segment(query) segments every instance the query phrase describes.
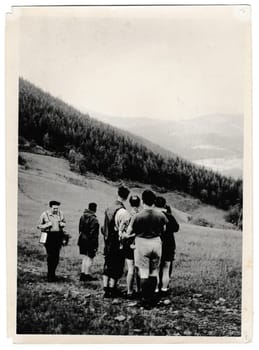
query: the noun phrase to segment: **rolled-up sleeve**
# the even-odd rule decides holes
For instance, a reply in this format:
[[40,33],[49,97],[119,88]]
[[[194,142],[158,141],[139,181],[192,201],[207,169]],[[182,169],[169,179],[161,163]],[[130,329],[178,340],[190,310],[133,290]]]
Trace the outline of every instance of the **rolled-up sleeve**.
[[64,215],[62,211],[60,211],[60,223],[62,223],[62,225],[60,225],[64,228],[66,225],[66,221]]
[[37,227],[38,228],[42,230],[43,230],[49,227],[49,221],[46,216],[46,215],[45,211],[40,217]]

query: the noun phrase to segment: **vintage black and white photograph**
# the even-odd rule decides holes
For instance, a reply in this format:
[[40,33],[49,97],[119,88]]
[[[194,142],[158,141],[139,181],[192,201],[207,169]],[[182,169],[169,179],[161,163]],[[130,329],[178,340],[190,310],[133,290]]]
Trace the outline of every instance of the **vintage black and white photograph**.
[[243,191],[246,140],[244,124],[249,120],[249,90],[250,34],[250,6],[120,6],[46,7],[13,8],[18,30],[16,54],[18,58],[17,94],[18,132],[18,200],[17,230],[16,335],[57,335],[134,336],[161,336],[184,339],[204,337],[237,339],[242,337],[243,269],[244,258]]

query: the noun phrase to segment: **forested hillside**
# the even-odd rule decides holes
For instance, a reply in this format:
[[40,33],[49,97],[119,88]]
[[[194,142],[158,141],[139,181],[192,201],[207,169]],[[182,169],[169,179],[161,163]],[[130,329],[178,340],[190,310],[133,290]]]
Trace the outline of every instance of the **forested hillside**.
[[82,174],[89,171],[106,176],[111,179],[122,179],[150,183],[171,190],[176,190],[190,194],[203,201],[225,209],[235,206],[242,207],[242,180],[235,180],[197,166],[178,157],[164,157],[159,153],[155,153],[140,143],[139,139],[135,139],[121,131],[81,113],[69,105],[45,92],[26,81],[20,78],[19,83],[19,136],[37,144],[69,159],[72,167],[78,168]]

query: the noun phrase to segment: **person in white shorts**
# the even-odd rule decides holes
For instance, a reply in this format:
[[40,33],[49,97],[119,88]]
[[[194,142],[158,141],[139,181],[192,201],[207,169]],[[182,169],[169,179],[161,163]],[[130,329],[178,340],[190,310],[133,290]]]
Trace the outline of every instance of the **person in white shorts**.
[[136,215],[130,224],[127,231],[127,235],[131,236],[135,235],[135,253],[134,257],[136,266],[138,267],[141,280],[141,289],[143,301],[149,303],[154,301],[154,295],[157,284],[158,273],[161,256],[161,239],[160,237],[164,230],[168,221],[165,215],[153,208],[156,196],[151,190],[145,190],[142,195],[143,209],[141,212]]

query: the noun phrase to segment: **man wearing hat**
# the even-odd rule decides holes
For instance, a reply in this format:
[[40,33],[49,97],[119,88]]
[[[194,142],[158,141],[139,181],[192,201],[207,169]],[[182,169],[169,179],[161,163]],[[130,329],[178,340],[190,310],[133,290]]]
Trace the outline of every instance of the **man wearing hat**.
[[50,283],[56,281],[56,277],[55,273],[59,260],[60,249],[61,249],[63,238],[63,230],[66,224],[65,223],[64,215],[63,214],[59,207],[61,203],[57,201],[53,200],[49,202],[50,209],[42,213],[39,223],[38,228],[47,233],[47,238],[45,244],[47,255],[47,260],[48,270],[47,279]]

